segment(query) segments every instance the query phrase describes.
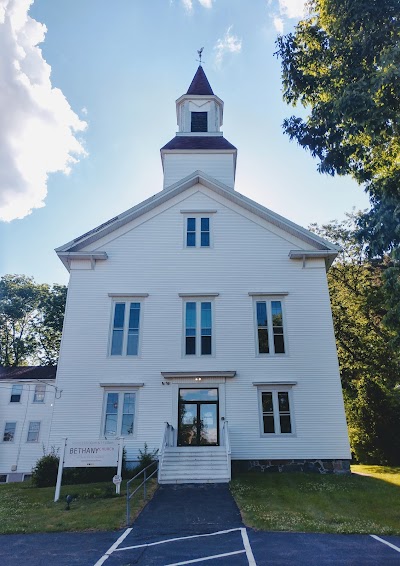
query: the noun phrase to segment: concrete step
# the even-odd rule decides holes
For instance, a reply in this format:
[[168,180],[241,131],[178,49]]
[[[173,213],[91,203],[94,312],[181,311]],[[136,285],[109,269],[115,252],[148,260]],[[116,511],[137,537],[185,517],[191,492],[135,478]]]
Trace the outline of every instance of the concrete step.
[[230,481],[230,472],[228,465],[225,447],[169,447],[165,449],[159,477],[159,483],[225,483]]
[[217,479],[211,478],[213,479],[202,479],[198,480],[190,479],[192,480],[180,479],[174,479],[172,480],[168,479],[162,480],[161,481],[161,478],[159,483],[164,484],[171,484],[192,483],[229,483],[229,478],[220,479],[216,478]]

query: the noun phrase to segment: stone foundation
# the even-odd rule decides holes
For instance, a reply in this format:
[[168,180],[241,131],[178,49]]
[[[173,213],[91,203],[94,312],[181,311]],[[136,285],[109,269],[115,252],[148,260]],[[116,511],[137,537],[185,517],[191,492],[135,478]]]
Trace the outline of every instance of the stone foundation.
[[339,459],[335,460],[303,459],[289,459],[287,460],[232,460],[232,472],[246,472],[269,473],[292,472],[318,473],[323,474],[350,474],[350,460],[343,460]]

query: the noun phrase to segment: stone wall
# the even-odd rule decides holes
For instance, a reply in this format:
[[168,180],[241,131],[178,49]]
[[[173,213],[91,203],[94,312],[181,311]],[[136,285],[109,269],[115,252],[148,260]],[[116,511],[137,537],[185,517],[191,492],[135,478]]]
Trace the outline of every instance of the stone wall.
[[287,460],[232,460],[232,472],[249,472],[268,473],[291,472],[301,472],[327,474],[350,474],[350,460],[305,460],[289,459]]

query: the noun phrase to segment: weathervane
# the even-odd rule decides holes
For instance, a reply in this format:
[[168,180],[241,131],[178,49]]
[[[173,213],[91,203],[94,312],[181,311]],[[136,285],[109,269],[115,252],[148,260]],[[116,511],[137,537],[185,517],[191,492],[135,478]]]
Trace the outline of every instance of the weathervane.
[[202,54],[204,47],[200,48],[202,49],[197,50],[197,51],[199,58],[199,59],[195,61],[198,61],[201,67],[202,63]]

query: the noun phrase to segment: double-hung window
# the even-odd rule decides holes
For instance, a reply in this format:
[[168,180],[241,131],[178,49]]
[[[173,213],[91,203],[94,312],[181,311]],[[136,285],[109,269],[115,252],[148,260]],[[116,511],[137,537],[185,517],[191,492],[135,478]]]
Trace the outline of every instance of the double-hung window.
[[46,386],[43,384],[36,384],[35,387],[33,402],[36,403],[44,403],[45,397]]
[[16,422],[6,422],[3,437],[3,442],[13,442],[15,437],[16,426]]
[[280,386],[259,389],[260,416],[261,418],[261,430],[262,434],[293,434],[292,395],[292,391],[290,387],[284,385]]
[[185,244],[187,248],[197,247],[198,248],[209,248],[211,243],[210,236],[210,217],[202,216],[190,216],[186,218],[186,233]]
[[40,426],[40,422],[36,421],[31,421],[29,424],[27,439],[27,442],[38,442],[39,440]]
[[106,391],[105,396],[104,421],[103,428],[103,435],[109,439],[116,438],[121,436],[126,437],[132,436],[134,431],[136,396],[136,391]]
[[189,299],[184,302],[184,355],[189,356],[209,356],[214,354],[213,349],[213,302],[205,298],[201,300],[197,300],[193,299]]
[[10,398],[10,402],[13,403],[19,403],[21,400],[23,386],[19,384],[16,384],[12,386],[12,389]]
[[141,311],[141,303],[134,300],[132,301],[116,301],[113,305],[113,313],[110,352],[111,356],[137,356],[139,351],[139,342]]
[[282,300],[268,299],[268,300],[257,298],[255,302],[256,340],[257,346],[257,353],[261,355],[266,354],[286,354],[284,326]]

